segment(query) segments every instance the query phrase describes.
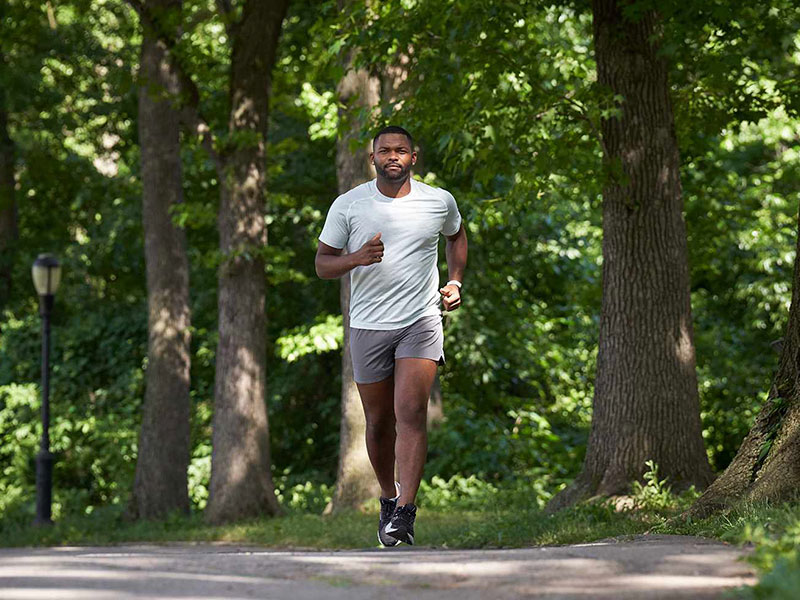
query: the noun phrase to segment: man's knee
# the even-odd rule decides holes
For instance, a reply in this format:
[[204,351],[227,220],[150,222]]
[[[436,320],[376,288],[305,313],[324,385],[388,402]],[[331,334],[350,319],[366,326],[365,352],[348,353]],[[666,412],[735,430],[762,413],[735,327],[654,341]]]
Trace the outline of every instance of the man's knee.
[[366,435],[369,437],[383,437],[394,432],[395,426],[395,419],[390,415],[382,414],[384,415],[368,416],[366,418]]
[[401,428],[418,429],[427,427],[427,402],[423,403],[416,403],[412,405],[406,405],[396,408],[397,427]]

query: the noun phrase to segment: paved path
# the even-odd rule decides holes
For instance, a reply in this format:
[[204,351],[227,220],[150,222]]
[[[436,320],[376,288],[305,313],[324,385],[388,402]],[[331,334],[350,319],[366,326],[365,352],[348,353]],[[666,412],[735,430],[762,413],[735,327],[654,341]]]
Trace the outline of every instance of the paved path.
[[726,589],[754,582],[752,569],[740,559],[746,550],[699,538],[676,536],[640,536],[622,541],[614,540],[571,546],[497,550],[433,550],[410,548],[337,552],[277,551],[254,547],[203,544],[131,545],[108,547],[84,547],[0,549],[0,596],[3,600],[60,599],[100,600],[141,598],[174,599],[200,598],[215,599],[361,600],[390,598],[394,600],[448,600],[540,598],[576,599],[663,598],[716,598]]

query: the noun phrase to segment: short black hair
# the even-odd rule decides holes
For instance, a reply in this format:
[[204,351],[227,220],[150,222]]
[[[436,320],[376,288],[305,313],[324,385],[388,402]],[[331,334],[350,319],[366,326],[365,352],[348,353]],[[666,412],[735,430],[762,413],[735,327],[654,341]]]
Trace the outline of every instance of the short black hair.
[[377,132],[373,139],[373,150],[378,139],[381,135],[386,134],[400,134],[405,136],[408,140],[412,151],[413,151],[414,145],[413,139],[411,135],[407,130],[402,127],[394,125],[390,125],[385,127],[384,127]]

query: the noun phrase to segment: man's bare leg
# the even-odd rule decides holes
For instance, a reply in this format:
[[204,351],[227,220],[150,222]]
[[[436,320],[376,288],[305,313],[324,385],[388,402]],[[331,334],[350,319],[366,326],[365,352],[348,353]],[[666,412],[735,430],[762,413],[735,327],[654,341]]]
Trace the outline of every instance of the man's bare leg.
[[381,489],[382,497],[391,498],[396,496],[395,484],[395,442],[396,434],[394,408],[394,377],[390,375],[387,379],[374,383],[357,385],[366,417],[366,445],[369,458]]
[[401,495],[398,501],[398,507],[414,502],[423,472],[427,451],[427,408],[430,391],[436,374],[437,363],[433,360],[418,358],[400,358],[395,361],[394,388],[394,410],[396,421],[397,436],[395,444],[395,453],[397,464],[397,474],[401,487]]

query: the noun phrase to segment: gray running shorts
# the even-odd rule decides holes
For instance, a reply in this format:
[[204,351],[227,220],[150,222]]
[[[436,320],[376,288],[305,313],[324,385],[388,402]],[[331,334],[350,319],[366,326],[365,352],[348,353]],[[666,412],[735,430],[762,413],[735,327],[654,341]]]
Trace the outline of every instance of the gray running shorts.
[[350,328],[350,347],[355,381],[362,384],[373,383],[383,380],[393,374],[395,359],[406,358],[423,358],[432,360],[443,366],[445,362],[443,347],[443,334],[442,321],[440,315],[424,316],[410,325],[400,329],[390,330],[377,330]]

